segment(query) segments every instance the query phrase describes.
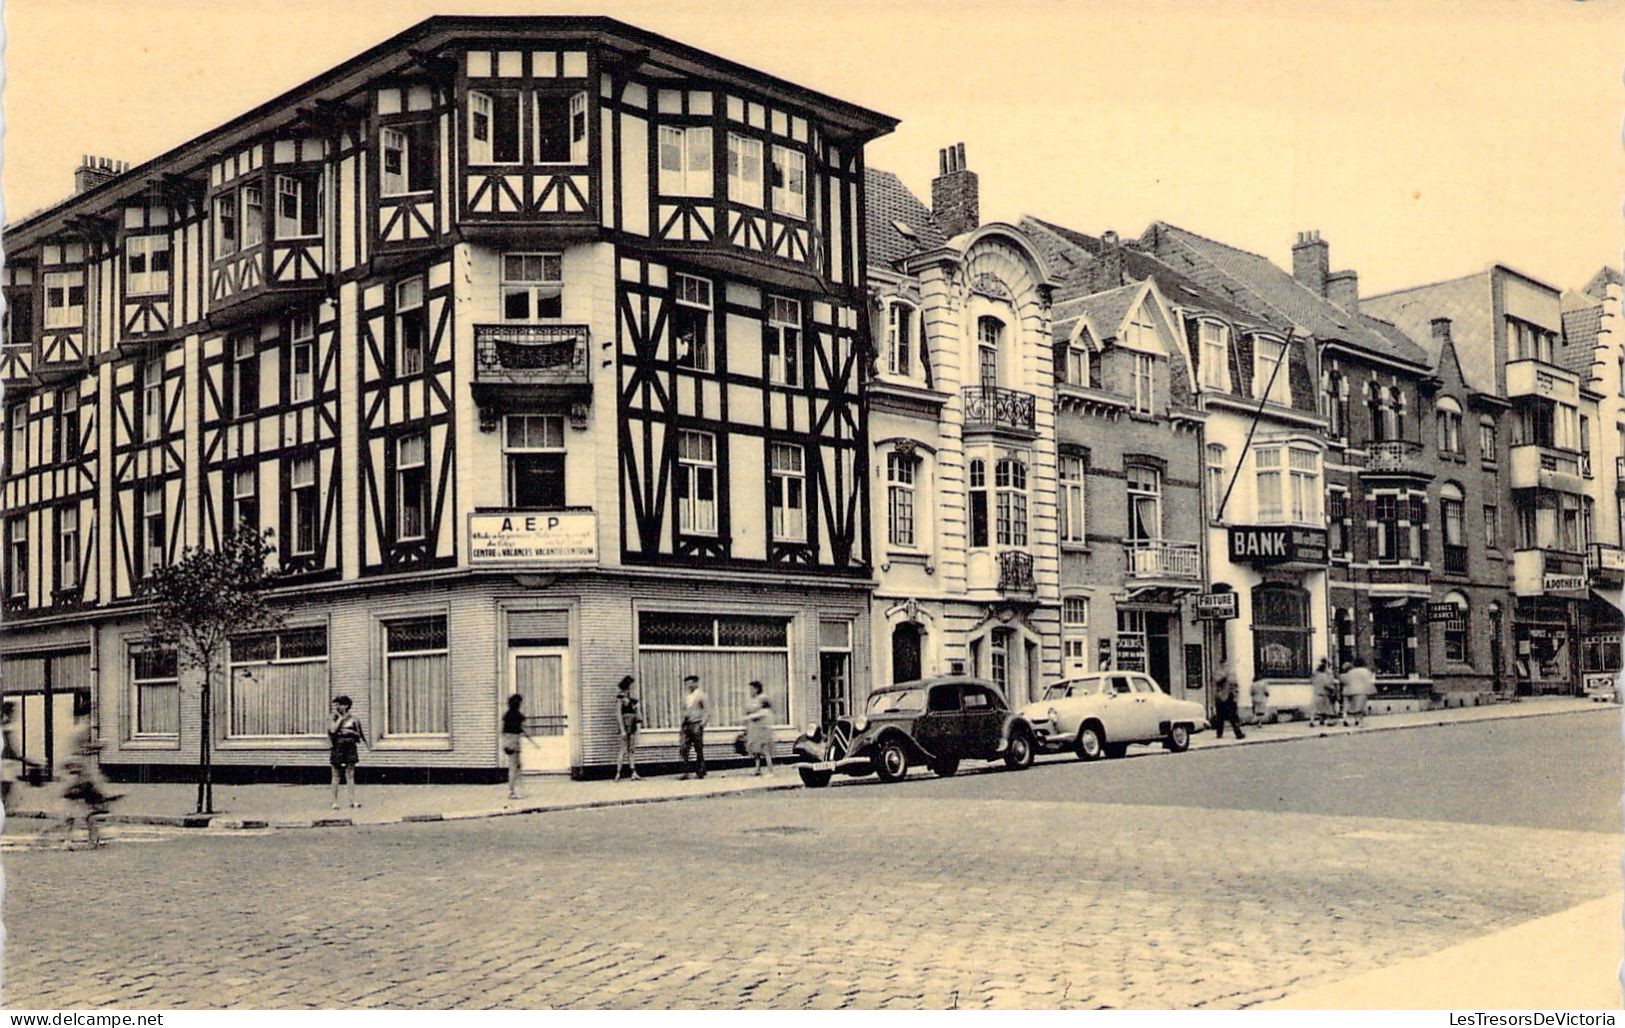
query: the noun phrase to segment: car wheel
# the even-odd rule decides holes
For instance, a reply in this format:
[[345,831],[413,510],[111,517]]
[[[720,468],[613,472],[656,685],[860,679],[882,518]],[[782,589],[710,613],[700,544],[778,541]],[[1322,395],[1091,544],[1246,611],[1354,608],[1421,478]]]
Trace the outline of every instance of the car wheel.
[[821,770],[802,767],[798,769],[801,780],[807,788],[820,788],[827,787],[831,781],[833,772],[829,770]]
[[1098,761],[1105,755],[1105,744],[1104,737],[1098,726],[1091,724],[1086,724],[1080,728],[1075,747],[1079,758],[1085,761]]
[[899,740],[892,738],[881,743],[875,758],[876,771],[881,780],[888,782],[895,782],[905,778],[909,769],[909,759],[907,751]]
[[1034,761],[1034,746],[1032,736],[1025,730],[1017,730],[1011,734],[1004,756],[1004,760],[1008,768],[1019,770],[1031,767]]
[[1108,743],[1105,748],[1106,755],[1113,759],[1118,759],[1122,758],[1126,755],[1128,748],[1128,743]]
[[1165,741],[1165,747],[1169,750],[1176,753],[1188,750],[1190,743],[1190,727],[1182,723],[1176,723],[1171,725]]
[[959,762],[957,758],[941,758],[931,765],[934,773],[940,777],[952,777],[957,771]]

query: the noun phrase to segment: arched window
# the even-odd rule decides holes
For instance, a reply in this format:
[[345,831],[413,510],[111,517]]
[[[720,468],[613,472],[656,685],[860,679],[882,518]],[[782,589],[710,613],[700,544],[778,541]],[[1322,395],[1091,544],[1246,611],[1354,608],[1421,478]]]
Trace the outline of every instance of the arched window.
[[1390,438],[1396,441],[1403,440],[1405,436],[1405,425],[1406,403],[1404,395],[1398,386],[1390,387],[1389,394],[1393,431]]
[[1374,381],[1370,381],[1367,387],[1367,404],[1371,427],[1371,441],[1387,441],[1390,437],[1381,387]]
[[1463,663],[1469,663],[1468,634],[1470,618],[1470,608],[1468,600],[1462,593],[1453,591],[1446,594],[1443,602],[1452,605],[1456,608],[1456,615],[1443,623],[1444,658],[1448,661]]
[[1463,453],[1461,440],[1462,412],[1460,404],[1451,397],[1441,397],[1436,404],[1437,449],[1439,453],[1459,456]]
[[888,304],[887,321],[887,374],[908,378],[916,377],[918,373],[916,356],[917,346],[917,312],[913,305],[900,300],[893,300]]
[[1441,488],[1440,515],[1443,537],[1443,571],[1448,574],[1465,574],[1467,570],[1467,544],[1464,495],[1462,488],[1453,482],[1447,482]]
[[1289,585],[1270,583],[1257,586],[1252,590],[1254,678],[1307,678],[1310,673],[1310,643],[1309,596],[1306,591]]
[[978,319],[978,361],[980,372],[980,384],[985,387],[999,385],[999,359],[1004,329],[1004,325],[999,319],[989,316],[983,316]]

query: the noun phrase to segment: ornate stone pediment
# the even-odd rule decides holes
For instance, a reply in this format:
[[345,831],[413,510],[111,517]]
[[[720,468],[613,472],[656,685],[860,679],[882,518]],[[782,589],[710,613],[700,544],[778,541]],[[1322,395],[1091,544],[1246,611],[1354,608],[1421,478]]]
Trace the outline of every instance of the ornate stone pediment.
[[989,298],[1013,303],[1014,297],[1010,290],[1002,280],[989,273],[981,273],[974,276],[970,287],[972,292]]

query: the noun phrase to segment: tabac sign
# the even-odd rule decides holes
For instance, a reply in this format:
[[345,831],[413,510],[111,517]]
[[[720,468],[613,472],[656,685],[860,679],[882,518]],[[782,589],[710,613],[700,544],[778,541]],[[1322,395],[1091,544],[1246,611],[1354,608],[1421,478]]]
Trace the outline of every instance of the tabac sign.
[[595,563],[597,559],[597,515],[590,511],[553,511],[542,512],[473,513],[468,518],[468,551],[470,564],[572,564]]
[[1235,526],[1228,529],[1228,547],[1230,560],[1235,563],[1260,564],[1294,564],[1323,565],[1327,564],[1327,533],[1325,529],[1288,526]]

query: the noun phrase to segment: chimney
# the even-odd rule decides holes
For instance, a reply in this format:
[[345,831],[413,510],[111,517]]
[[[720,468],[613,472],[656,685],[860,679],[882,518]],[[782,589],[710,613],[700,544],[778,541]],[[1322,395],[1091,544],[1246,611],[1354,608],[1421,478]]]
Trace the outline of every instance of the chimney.
[[1358,287],[1358,276],[1355,270],[1343,270],[1330,273],[1326,280],[1326,299],[1347,311],[1355,314],[1359,310]]
[[965,147],[962,142],[939,151],[939,176],[932,182],[932,212],[946,236],[950,238],[976,228],[980,225],[978,176],[966,167]]
[[1101,233],[1099,250],[1091,275],[1091,284],[1098,289],[1114,289],[1126,284],[1124,254],[1118,233],[1108,229]]
[[1327,295],[1327,280],[1329,272],[1329,245],[1321,239],[1318,229],[1297,233],[1297,241],[1292,248],[1293,266],[1293,278],[1323,298]]
[[1442,346],[1451,341],[1451,319],[1446,317],[1439,317],[1431,320],[1430,324],[1433,338]]
[[85,155],[74,174],[74,194],[78,194],[86,192],[107,182],[128,170],[128,164],[105,157]]

